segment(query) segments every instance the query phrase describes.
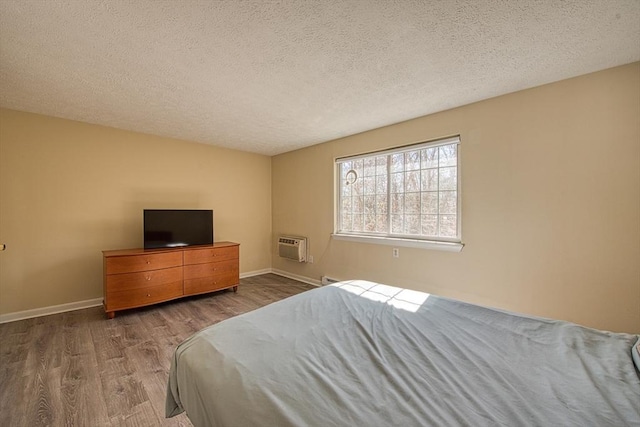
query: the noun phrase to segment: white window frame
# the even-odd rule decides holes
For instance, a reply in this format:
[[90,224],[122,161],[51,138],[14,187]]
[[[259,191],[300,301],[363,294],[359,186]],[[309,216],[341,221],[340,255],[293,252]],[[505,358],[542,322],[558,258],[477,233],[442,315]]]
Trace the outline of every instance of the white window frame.
[[[334,201],[334,228],[333,239],[387,245],[441,250],[455,252],[461,251],[464,245],[462,241],[462,228],[461,219],[462,215],[461,196],[461,169],[460,136],[454,136],[436,140],[427,141],[380,151],[370,152],[352,156],[339,157],[334,159],[334,178],[335,182]],[[458,234],[455,238],[449,237],[429,237],[417,235],[397,235],[389,233],[382,233],[362,231],[340,231],[341,197],[341,177],[340,164],[346,161],[362,159],[371,157],[388,156],[393,154],[414,151],[418,149],[439,147],[453,144],[457,144],[456,172],[457,176],[456,186],[457,208],[456,217]],[[391,200],[391,182],[389,169],[387,175],[387,199]],[[391,213],[389,208],[387,210],[390,219]]]

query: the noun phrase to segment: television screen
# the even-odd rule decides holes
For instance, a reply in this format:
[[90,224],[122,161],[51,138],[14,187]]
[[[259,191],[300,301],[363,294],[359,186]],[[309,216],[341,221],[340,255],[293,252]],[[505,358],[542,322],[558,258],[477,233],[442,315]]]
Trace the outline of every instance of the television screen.
[[143,222],[144,226],[144,248],[147,249],[169,247],[175,247],[195,245],[213,244],[213,210],[177,210],[155,209],[145,209]]

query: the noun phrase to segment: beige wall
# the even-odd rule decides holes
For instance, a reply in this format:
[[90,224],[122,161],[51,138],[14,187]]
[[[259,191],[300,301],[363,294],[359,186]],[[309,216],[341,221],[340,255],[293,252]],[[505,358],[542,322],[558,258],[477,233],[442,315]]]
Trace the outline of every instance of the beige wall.
[[[141,246],[142,208],[214,208],[216,239],[241,242],[241,273],[273,268],[317,280],[322,274],[340,278],[365,278],[506,309],[569,320],[597,328],[640,333],[640,67],[637,63],[505,96],[285,154],[273,158],[43,116],[0,109],[0,242],[9,245],[0,255],[0,315],[102,297],[101,250]],[[400,247],[400,258],[391,258],[391,247],[330,240],[333,224],[333,158],[460,133],[464,249],[460,254]],[[273,237],[283,233],[309,235],[314,264],[298,264],[275,257]]]
[[[314,264],[299,264],[273,256],[272,268],[317,280],[324,274],[341,279],[360,278],[411,288],[491,306],[548,317],[559,318],[602,329],[640,333],[640,66],[636,63],[500,97],[274,157],[272,163],[273,236],[283,233],[309,236]],[[462,226],[465,247],[460,254],[420,249],[400,248],[400,258],[392,258],[392,247],[332,240],[333,218],[333,158],[457,134],[461,134]]]
[[0,253],[0,315],[102,297],[102,250],[142,246],[142,209],[147,208],[175,208],[214,209],[214,239],[241,242],[240,273],[270,268],[271,243],[271,161],[269,157],[125,131],[83,123],[8,110],[0,110],[0,243],[7,244],[7,250]]

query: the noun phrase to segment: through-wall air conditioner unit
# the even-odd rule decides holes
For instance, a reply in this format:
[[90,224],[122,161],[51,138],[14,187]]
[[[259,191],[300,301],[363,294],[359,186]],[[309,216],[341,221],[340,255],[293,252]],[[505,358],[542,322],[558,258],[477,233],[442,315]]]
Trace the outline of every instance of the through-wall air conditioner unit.
[[303,237],[287,236],[280,236],[278,240],[278,253],[280,257],[293,260],[299,262],[306,262],[307,252],[307,238]]

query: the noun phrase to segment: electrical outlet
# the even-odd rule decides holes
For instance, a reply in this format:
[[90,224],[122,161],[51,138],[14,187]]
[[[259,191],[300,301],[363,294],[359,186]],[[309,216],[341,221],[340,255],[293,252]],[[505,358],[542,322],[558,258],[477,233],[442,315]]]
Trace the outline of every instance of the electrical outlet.
[[314,257],[311,255],[308,256],[308,261],[306,262],[310,263],[313,263],[314,261]]
[[399,258],[399,249],[397,248],[393,248],[392,253],[394,258]]

